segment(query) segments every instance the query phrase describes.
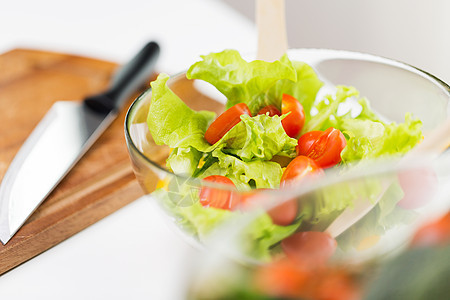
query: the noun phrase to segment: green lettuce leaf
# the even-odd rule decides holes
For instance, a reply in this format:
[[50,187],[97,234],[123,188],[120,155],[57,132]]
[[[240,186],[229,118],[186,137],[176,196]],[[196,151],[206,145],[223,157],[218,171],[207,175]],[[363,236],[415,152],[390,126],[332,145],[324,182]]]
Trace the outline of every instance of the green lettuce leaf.
[[173,173],[188,176],[192,176],[197,169],[199,164],[200,159],[201,159],[203,154],[194,148],[192,147],[187,147],[185,148],[180,147],[173,149],[170,155],[166,162],[166,165]]
[[157,79],[151,83],[152,91],[152,99],[148,114],[147,121],[150,132],[156,144],[160,145],[165,144],[172,148],[181,147],[187,147],[191,146],[199,150],[206,149],[210,146],[204,138],[204,134],[210,122],[215,116],[214,112],[204,111],[195,111],[190,108],[172,91],[168,88],[166,83],[169,78],[168,74],[160,74]]
[[380,158],[384,156],[397,156],[406,154],[410,150],[423,139],[421,128],[422,124],[420,120],[413,120],[409,112],[405,117],[405,122],[398,124],[394,122],[390,124],[386,124],[380,121],[376,121],[353,119],[346,119],[342,121],[341,129],[344,134],[348,136],[347,145],[341,153],[343,163],[347,163],[355,161],[370,159]]
[[275,105],[277,107],[281,107],[282,94],[287,94],[296,98],[303,106],[305,114],[305,123],[307,123],[311,117],[311,110],[315,102],[317,94],[320,89],[323,85],[323,83],[318,77],[313,68],[304,62],[292,61],[292,63],[296,71],[297,76],[297,80],[295,81],[284,79],[280,80],[270,89],[265,97],[267,99],[273,99],[270,101],[266,101],[266,103]]
[[[156,200],[161,202],[162,206],[166,208],[170,214],[174,216],[177,223],[187,232],[197,237],[200,241],[204,241],[219,226],[225,222],[232,222],[232,219],[240,217],[244,212],[202,207],[198,201],[198,191],[186,182],[178,182],[175,184],[169,184],[174,190],[157,189],[152,195]],[[298,228],[300,221],[294,224],[287,226],[280,226],[273,224],[272,219],[265,213],[264,212],[244,228],[239,237],[243,241],[242,246],[244,253],[255,259],[265,261],[271,260],[271,248],[276,244],[293,233]],[[178,197],[184,198],[180,203]],[[194,200],[194,204],[189,202]],[[191,203],[188,205],[183,205],[187,203]],[[185,200],[189,197],[189,201]]]
[[245,162],[234,156],[222,152],[220,148],[213,151],[212,155],[218,159],[218,162],[214,164],[208,169],[205,172],[202,176],[221,170],[219,175],[223,175],[228,177],[238,186],[244,187],[239,184],[246,184],[247,188],[243,190],[247,190],[251,187],[256,188],[278,188],[279,186],[281,177],[283,172],[281,166],[276,162],[261,160],[254,160]]
[[324,131],[330,127],[339,128],[337,119],[345,119],[348,117],[349,113],[339,117],[338,114],[338,109],[341,104],[353,97],[359,96],[359,92],[353,87],[343,86],[337,86],[336,96],[333,99],[332,95],[328,95],[321,101],[313,107],[317,112],[315,115],[311,116],[310,120],[306,123],[302,130],[302,133],[318,130]]
[[258,217],[248,226],[244,228],[240,235],[241,245],[244,253],[248,254],[257,259],[268,262],[272,260],[271,253],[272,253],[271,248],[287,237],[293,234],[298,228],[302,220],[287,226],[274,225],[270,217],[267,213],[263,213]]
[[223,140],[226,144],[226,152],[237,156],[246,161],[255,160],[253,159],[270,160],[275,155],[279,155],[292,157],[295,156],[295,148],[297,144],[297,140],[289,137],[284,130],[281,122],[282,117],[276,116],[270,117],[267,115],[260,115],[253,117],[246,115],[242,115],[240,122],[225,135]]
[[208,55],[201,56],[203,60],[192,65],[187,72],[187,78],[192,79],[200,79],[210,83],[218,89],[223,94],[227,97],[227,108],[242,102],[247,104],[253,115],[257,113],[261,108],[275,102],[280,103],[280,98],[268,98],[266,95],[271,87],[280,80],[289,80],[295,82],[297,81],[297,74],[296,70],[286,55],[274,62],[268,62],[257,60],[250,62],[245,61],[236,50],[226,50],[218,53],[212,53]]

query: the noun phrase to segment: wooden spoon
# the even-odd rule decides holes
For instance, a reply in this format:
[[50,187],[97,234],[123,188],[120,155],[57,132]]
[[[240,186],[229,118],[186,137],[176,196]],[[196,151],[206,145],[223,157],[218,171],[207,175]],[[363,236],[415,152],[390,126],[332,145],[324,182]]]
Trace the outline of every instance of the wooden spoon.
[[256,21],[258,32],[258,40],[257,59],[271,62],[279,59],[288,49],[286,28],[285,15],[285,5],[284,0],[256,0]]

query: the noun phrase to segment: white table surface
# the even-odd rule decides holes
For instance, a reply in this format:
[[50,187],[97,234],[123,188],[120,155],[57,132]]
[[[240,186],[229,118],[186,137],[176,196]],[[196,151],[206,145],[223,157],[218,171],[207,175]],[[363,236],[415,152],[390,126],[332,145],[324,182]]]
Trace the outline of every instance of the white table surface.
[[[122,63],[132,56],[144,43],[151,39],[158,41],[161,47],[161,54],[157,70],[172,73],[185,69],[199,58],[200,54],[232,48],[247,52],[256,50],[256,37],[254,25],[244,17],[221,2],[210,0],[154,0],[102,1],[86,0],[70,1],[44,0],[28,1],[2,1],[0,7],[0,53],[19,47],[35,48],[72,53],[105,59]],[[10,271],[0,277],[0,299],[183,299],[177,282],[195,251],[170,229],[152,207],[148,199],[141,198],[38,256]]]

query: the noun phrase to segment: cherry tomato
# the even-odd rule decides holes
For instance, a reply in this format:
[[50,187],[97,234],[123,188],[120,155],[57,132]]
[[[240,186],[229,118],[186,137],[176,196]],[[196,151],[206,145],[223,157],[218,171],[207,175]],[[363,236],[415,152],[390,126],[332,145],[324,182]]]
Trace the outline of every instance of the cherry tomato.
[[[267,211],[268,214],[272,220],[273,223],[277,225],[284,226],[290,225],[295,219],[297,215],[298,211],[298,206],[297,201],[292,200],[284,202],[279,205],[272,208]],[[241,206],[244,210],[251,209],[256,206],[260,203],[270,200],[268,195],[261,192],[259,192],[267,189],[257,189],[250,192],[245,193],[241,194],[241,198],[240,202]]]
[[289,113],[282,121],[283,127],[287,135],[293,138],[297,137],[303,127],[305,120],[305,115],[303,107],[299,101],[295,98],[287,94],[283,94],[282,99],[282,108],[281,112],[283,115]]
[[[340,155],[346,144],[346,140],[343,134],[337,129],[330,127],[319,135],[315,132],[303,135],[299,138],[299,142],[296,148],[298,155],[304,155],[309,157],[315,161],[321,168],[327,168],[335,165],[341,161],[341,157]],[[311,141],[313,137],[317,137],[315,141]]]
[[[202,186],[199,196],[200,200],[200,204],[204,207],[211,207],[229,210],[234,210],[239,203],[239,199],[238,194],[230,190],[224,190],[224,189]],[[228,178],[224,176],[218,175],[212,175],[204,178],[203,180],[215,183],[220,184],[230,185],[234,187],[234,183]]]
[[[296,184],[307,176],[317,176],[323,174],[322,169],[316,165],[314,161],[307,157],[303,156],[298,156],[290,162],[283,173],[280,183],[280,187],[283,187]],[[274,223],[275,224],[285,226],[291,224],[297,216],[299,208],[297,199],[292,199],[284,202],[268,211],[268,213]]]
[[292,235],[282,241],[281,246],[284,252],[288,258],[301,264],[302,265],[306,265],[312,268],[323,266],[336,250],[337,244],[336,240],[326,233],[313,231],[307,231],[305,232],[299,232]]
[[288,200],[276,206],[268,211],[268,215],[271,217],[273,223],[277,225],[286,226],[291,224],[295,219],[298,213],[298,202],[295,200]]
[[241,121],[240,116],[244,114],[251,115],[251,113],[248,107],[245,103],[239,103],[231,107],[216,118],[211,124],[208,128],[205,133],[205,138],[211,145],[216,143],[218,141],[233,127]]
[[404,193],[404,197],[396,204],[405,209],[415,209],[425,205],[428,201],[432,201],[438,187],[438,182],[437,175],[430,169],[426,168],[422,168],[417,170],[409,170],[398,174],[399,183]]
[[281,113],[278,108],[274,105],[269,105],[267,106],[262,108],[258,113],[258,115],[260,115],[264,114],[269,113],[269,116],[272,117],[276,115],[281,116]]
[[421,227],[415,234],[411,243],[412,246],[431,246],[444,245],[450,242],[450,211],[446,215],[435,221],[429,223]]
[[298,140],[298,145],[297,143],[296,149],[297,155],[306,155],[312,146],[323,132],[321,131],[310,131],[300,136]]
[[283,173],[281,178],[280,187],[297,184],[300,181],[308,176],[320,176],[324,174],[323,170],[315,163],[315,161],[308,157],[304,156],[298,156],[292,160],[288,165]]
[[351,276],[343,270],[335,270],[327,270],[327,272],[322,273],[317,283],[318,283],[314,290],[313,299],[334,300],[356,300],[361,299],[361,289],[355,281]]
[[294,299],[305,294],[304,290],[309,287],[309,282],[312,275],[309,271],[298,267],[298,265],[294,264],[288,259],[281,259],[265,265],[263,265],[256,269],[255,275],[253,279],[253,283],[256,289],[265,295],[276,297],[285,297]]

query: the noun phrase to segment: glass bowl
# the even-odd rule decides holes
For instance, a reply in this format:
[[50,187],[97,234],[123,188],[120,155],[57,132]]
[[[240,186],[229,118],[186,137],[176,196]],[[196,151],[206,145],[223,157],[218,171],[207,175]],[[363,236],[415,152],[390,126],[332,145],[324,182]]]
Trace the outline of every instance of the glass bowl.
[[[232,239],[234,247],[226,247],[229,255],[242,262],[256,264],[269,261],[283,254],[279,245],[262,245],[262,235],[266,239],[270,232],[258,232],[259,235],[249,234],[246,228],[255,227],[268,213],[296,200],[303,212],[309,212],[302,215],[302,230],[315,231],[325,231],[338,241],[338,249],[333,257],[335,261],[350,263],[365,261],[394,252],[402,247],[412,236],[416,227],[426,219],[435,217],[449,210],[448,191],[444,188],[449,185],[448,160],[444,157],[437,163],[435,158],[424,155],[412,161],[391,161],[375,162],[343,175],[339,170],[328,172],[325,180],[312,180],[298,187],[279,190],[260,190],[252,192],[238,192],[225,185],[215,184],[174,174],[166,169],[165,162],[171,150],[166,146],[156,145],[149,132],[146,121],[151,98],[151,89],[148,89],[135,100],[128,111],[125,122],[126,141],[134,172],[144,191],[177,232],[193,245],[202,248],[217,245],[217,237],[223,240]],[[409,112],[422,121],[424,135],[450,118],[450,89],[448,85],[428,73],[406,64],[377,56],[353,52],[321,49],[293,49],[288,51],[289,58],[309,64],[325,84],[318,94],[323,95],[338,85],[354,86],[362,96],[368,98],[373,109],[387,121],[403,122],[405,113]],[[213,228],[205,228],[199,220],[193,221],[185,211],[197,201],[199,192],[205,187],[224,193],[234,193],[239,197],[257,199],[232,217],[218,215]],[[224,108],[224,99],[214,88],[197,80],[188,80],[183,72],[168,80],[168,87],[193,109],[213,111],[220,114]],[[427,203],[407,210],[401,217],[408,220],[396,220],[396,216],[390,216],[392,223],[400,223],[393,226],[381,224],[379,216],[385,214],[385,208],[390,212],[404,209],[396,205],[400,193],[408,190],[413,194],[419,194],[428,199]],[[314,214],[315,209],[326,197],[351,198],[355,203],[349,211],[340,210],[331,221],[319,222]],[[365,231],[370,224],[379,226],[376,236],[352,238]],[[357,217],[353,216],[360,201],[367,211]],[[403,187],[403,191],[399,191],[399,177],[413,178]],[[286,236],[293,234],[298,228],[286,226],[285,230],[279,230]],[[336,225],[334,221],[345,211],[349,217],[341,217],[343,224]],[[427,183],[419,186],[417,182]]]

